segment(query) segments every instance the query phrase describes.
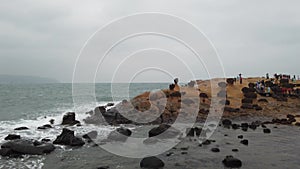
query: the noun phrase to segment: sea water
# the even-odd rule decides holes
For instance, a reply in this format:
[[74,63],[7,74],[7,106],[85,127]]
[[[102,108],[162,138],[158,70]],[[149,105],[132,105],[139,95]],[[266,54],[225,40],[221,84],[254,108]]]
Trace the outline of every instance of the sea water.
[[[59,83],[55,84],[0,84],[0,144],[5,142],[4,138],[9,134],[19,134],[23,138],[40,140],[46,138],[53,140],[59,135],[63,127],[60,125],[64,113],[78,110],[73,101],[73,95],[72,84],[68,83]],[[114,103],[116,104],[124,99],[129,99],[146,91],[149,91],[166,88],[169,86],[163,83],[136,83],[128,84],[122,83],[118,84],[102,83],[97,84],[77,84],[77,85],[81,86],[81,90],[85,90],[85,87],[89,87],[93,85],[94,89],[95,99],[92,103],[89,99],[83,99],[87,96],[82,95],[80,106],[82,106],[80,112],[76,112],[76,118],[81,121],[88,116],[85,112],[92,110],[97,106],[105,105],[108,103]],[[7,159],[0,156],[0,168],[41,168],[43,165],[43,156],[25,156],[25,159]],[[83,126],[74,128],[77,135],[81,135],[93,130],[97,130],[99,135],[105,137],[114,127],[105,126],[83,125]],[[53,128],[46,130],[37,130],[37,127],[48,124],[50,119],[55,119],[55,124]],[[19,131],[13,129],[22,126],[29,127],[29,130]],[[76,98],[81,97],[77,95]]]

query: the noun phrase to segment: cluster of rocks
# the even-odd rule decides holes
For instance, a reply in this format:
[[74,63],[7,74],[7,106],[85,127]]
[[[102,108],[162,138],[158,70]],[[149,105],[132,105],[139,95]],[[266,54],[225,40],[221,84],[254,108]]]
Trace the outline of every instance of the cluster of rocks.
[[21,139],[21,137],[15,137],[13,138],[11,137],[9,138],[14,140],[12,140],[1,145],[0,154],[1,156],[16,157],[21,157],[24,155],[41,155],[50,153],[55,150],[55,146],[53,144],[49,143],[42,142],[35,140],[31,140]]
[[275,124],[288,125],[292,125],[294,122],[296,126],[300,126],[300,124],[298,121],[297,123],[296,117],[300,117],[299,115],[293,115],[289,114],[285,117],[287,118],[275,118],[271,120],[273,121],[267,121],[263,123],[266,124]]
[[244,97],[241,101],[242,105],[241,106],[242,109],[254,109],[258,111],[262,110],[262,107],[257,104],[254,104],[254,101],[257,101],[257,95],[255,87],[255,84],[254,83],[250,83],[249,82],[248,87],[246,87],[242,88],[242,90]]
[[[89,113],[89,117],[85,118],[83,121],[88,124],[94,124],[98,125],[100,124],[104,124],[108,123],[109,125],[124,124],[131,124],[132,122],[133,121],[129,120],[119,113],[117,109],[114,107],[110,109],[106,110],[107,107],[105,106],[99,106],[94,109],[94,111],[87,112],[88,115]],[[124,103],[122,104],[127,104],[127,101],[123,101]]]

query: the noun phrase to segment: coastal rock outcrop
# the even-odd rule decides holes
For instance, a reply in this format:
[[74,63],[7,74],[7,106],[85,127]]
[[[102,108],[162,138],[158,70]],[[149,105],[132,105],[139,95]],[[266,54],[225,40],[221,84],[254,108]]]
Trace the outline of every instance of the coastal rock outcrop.
[[74,146],[83,146],[85,143],[82,139],[77,137],[74,135],[74,131],[70,130],[66,128],[63,128],[63,129],[62,133],[58,136],[57,137],[55,141],[52,143],[55,144],[65,145]]
[[19,135],[14,134],[10,134],[3,139],[5,140],[12,140],[21,139],[21,136]]
[[132,132],[130,129],[125,128],[121,127],[122,128],[118,128],[110,133],[107,138],[110,141],[117,141],[124,142],[128,139],[127,138],[131,136]]
[[226,158],[222,161],[225,167],[232,168],[240,168],[242,165],[242,161],[238,159],[233,157],[234,156],[226,156]]
[[18,130],[16,131],[21,130],[28,130],[29,128],[24,126],[23,127],[19,127],[14,129],[14,130]]
[[75,112],[69,112],[67,113],[63,116],[62,125],[73,125],[80,124],[80,123],[77,119],[76,121],[75,115],[76,117]]
[[148,132],[148,136],[150,137],[154,137],[156,136],[160,138],[173,138],[179,135],[180,133],[181,132],[171,126],[167,124],[162,124],[160,125],[159,126],[152,129]]
[[160,159],[156,157],[147,157],[143,159],[142,159],[140,163],[140,167],[142,168],[149,169],[160,169],[164,167],[165,166],[164,162]]
[[7,142],[1,145],[0,155],[4,156],[17,157],[19,156],[28,154],[29,155],[40,155],[47,154],[53,151],[54,151],[55,148],[53,144],[48,143],[44,143],[36,141],[27,140],[23,140],[17,139],[19,140],[15,140]]

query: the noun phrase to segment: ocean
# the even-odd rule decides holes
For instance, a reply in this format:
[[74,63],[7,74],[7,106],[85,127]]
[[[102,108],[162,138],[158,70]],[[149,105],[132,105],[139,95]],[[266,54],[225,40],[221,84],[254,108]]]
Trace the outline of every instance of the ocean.
[[[72,83],[58,83],[56,84],[0,84],[0,144],[4,142],[4,138],[9,134],[19,134],[24,138],[40,140],[44,138],[55,139],[60,133],[62,128],[59,124],[61,121],[64,113],[77,110],[73,102],[72,93]],[[96,101],[92,103],[84,99],[86,96],[82,95],[82,99],[80,112],[76,112],[77,119],[81,121],[88,116],[84,113],[94,109],[97,106],[105,105],[112,102],[116,104],[124,99],[131,98],[146,91],[151,91],[157,89],[167,88],[169,84],[159,83],[138,83],[126,84],[122,83],[118,84],[113,84],[114,94],[114,98],[112,98],[112,85],[109,83],[97,83],[95,86]],[[43,166],[42,157],[29,157],[22,160],[14,159],[6,159],[0,156],[0,168],[40,168]],[[111,127],[103,126],[100,131],[98,127],[89,125],[87,126],[78,127],[75,131],[79,134],[84,134],[89,131],[97,129],[104,136],[114,129]],[[48,124],[50,119],[55,119],[55,128],[45,131],[38,131],[37,127]],[[29,130],[21,131],[14,131],[14,128],[20,127],[24,126],[29,128]],[[83,91],[85,86],[89,86],[90,85],[80,84]]]
[[[0,84],[0,121],[16,121],[23,119],[28,120],[32,120],[39,117],[43,116],[47,116],[60,115],[65,112],[73,110],[74,106],[72,96],[72,83],[58,83],[56,84]],[[150,91],[158,89],[168,88],[168,84],[162,83],[134,83],[130,84],[129,89],[125,88],[129,85],[128,84],[113,84],[114,93],[116,93],[113,101],[111,89],[112,88],[110,83],[96,83],[95,86],[95,92],[96,98],[97,103],[91,103],[82,99],[82,103],[88,110],[95,107],[88,107],[91,105],[100,104],[98,105],[105,104],[111,102],[119,102],[128,97],[126,91],[129,90],[129,98],[131,98],[146,91]],[[82,86],[85,87],[84,83]]]

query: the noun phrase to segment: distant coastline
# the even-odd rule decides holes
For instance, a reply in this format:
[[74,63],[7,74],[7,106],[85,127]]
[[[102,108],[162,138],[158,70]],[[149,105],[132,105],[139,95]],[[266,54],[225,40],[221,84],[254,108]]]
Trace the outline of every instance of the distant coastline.
[[16,75],[10,75],[0,74],[0,84],[35,84],[52,83],[61,83],[58,80],[50,78],[34,76]]

